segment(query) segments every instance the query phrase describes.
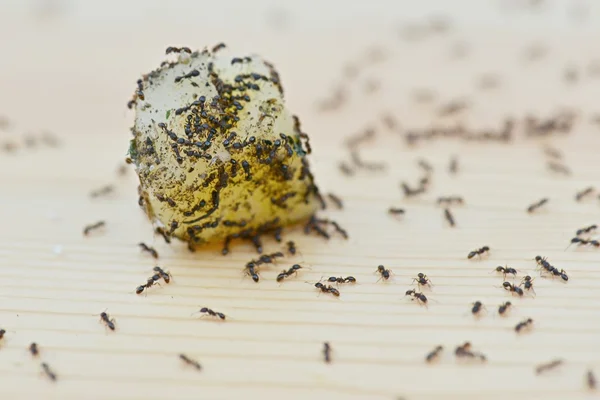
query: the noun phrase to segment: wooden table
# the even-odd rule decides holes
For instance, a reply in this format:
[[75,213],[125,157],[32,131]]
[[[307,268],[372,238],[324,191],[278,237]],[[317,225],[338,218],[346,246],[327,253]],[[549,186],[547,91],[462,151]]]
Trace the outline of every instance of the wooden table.
[[[599,169],[600,129],[589,120],[599,109],[600,80],[588,71],[597,50],[598,23],[551,25],[556,12],[486,10],[501,21],[488,25],[459,18],[453,31],[410,41],[399,37],[397,23],[402,10],[377,14],[387,6],[374,2],[373,13],[357,18],[365,9],[350,9],[334,30],[317,15],[290,11],[289,29],[256,25],[256,9],[237,15],[235,29],[217,19],[195,24],[193,12],[181,12],[179,25],[162,19],[176,11],[147,8],[131,15],[94,18],[95,9],[40,21],[21,13],[0,12],[3,61],[0,70],[0,113],[15,123],[8,131],[0,131],[0,145],[16,143],[14,152],[0,151],[0,327],[7,331],[0,345],[0,396],[12,399],[271,399],[592,399],[584,379],[589,367],[600,377],[600,249],[567,246],[577,228],[599,222],[600,202],[597,195],[576,203],[574,193],[590,185],[600,189]],[[244,53],[253,50],[271,58],[280,69],[290,107],[300,115],[316,151],[310,158],[321,190],[341,196],[345,209],[323,211],[349,231],[348,241],[335,236],[328,242],[293,228],[283,235],[296,243],[300,253],[264,270],[259,285],[242,274],[243,265],[256,255],[248,244],[236,245],[230,255],[223,258],[217,245],[191,255],[182,243],[167,245],[153,236],[151,226],[137,205],[135,172],[120,176],[116,172],[125,157],[132,115],[124,109],[138,75],[156,66],[166,45],[210,46],[222,40]],[[403,138],[407,130],[460,122],[473,129],[499,129],[505,116],[517,119],[516,138],[509,144],[440,139],[409,147]],[[536,140],[524,137],[522,120],[529,113],[545,118],[560,107],[570,107],[580,113],[571,132]],[[371,126],[378,133],[360,148],[362,158],[387,164],[384,172],[359,171],[351,178],[339,172],[338,163],[350,159],[342,140]],[[342,81],[342,67],[359,61],[359,74],[343,86],[350,91],[340,110],[319,113],[314,105]],[[141,241],[154,245],[160,254],[158,263],[173,274],[172,282],[137,296],[133,290],[151,274],[155,261],[136,246]],[[527,273],[534,277],[536,295],[514,296],[502,289],[503,276],[492,271],[500,264],[518,269],[517,282]],[[423,158],[434,166],[430,188],[423,196],[404,200],[398,182],[416,183],[422,172],[416,161]],[[430,301],[427,308],[403,296],[419,271],[429,275],[434,285],[424,290]],[[355,276],[359,283],[339,285],[340,298],[318,293],[312,285],[324,276]],[[569,283],[540,277],[534,257],[539,254],[569,273]],[[457,227],[449,227],[435,199],[445,195],[462,195],[466,205],[452,208]],[[548,171],[546,145],[559,149],[572,173],[569,177]],[[467,340],[487,356],[487,363],[459,361],[453,349]],[[458,116],[439,119],[436,111],[448,101],[465,98],[470,107]],[[536,43],[548,45],[547,57],[538,61],[524,61],[526,48]],[[278,284],[275,275],[295,262],[306,267],[297,276]],[[481,90],[476,83],[487,72],[502,78],[497,89]],[[560,357],[564,366],[537,377],[534,366]],[[222,323],[194,314],[203,305],[228,315]],[[436,96],[432,103],[416,103],[412,95],[417,88],[431,88]],[[181,363],[177,355],[182,352],[201,361],[201,373]],[[423,357],[437,345],[445,346],[438,363],[427,365]],[[113,195],[91,199],[89,192],[109,183],[115,186]],[[83,225],[105,219],[106,228],[83,237]],[[98,318],[105,309],[116,321],[117,331],[108,331]],[[563,73],[570,64],[579,70],[578,83],[564,83]],[[551,201],[537,213],[527,214],[526,206],[546,196]],[[530,331],[516,335],[514,325],[529,317],[535,321]],[[59,380],[52,384],[40,370],[42,360],[55,370]],[[491,254],[467,260],[467,252],[487,244]],[[52,132],[59,140],[57,148],[38,140],[43,131]],[[393,271],[390,281],[379,280],[375,270],[380,263]],[[487,308],[478,319],[470,314],[471,304],[479,299]],[[332,345],[332,363],[325,364],[321,353],[324,340]],[[381,121],[388,112],[401,124],[391,131]],[[514,306],[505,318],[498,315],[497,306],[509,300]],[[407,215],[397,218],[386,214],[389,206],[404,207]],[[451,156],[459,159],[459,172],[454,176],[447,172]],[[39,343],[40,359],[33,359],[27,349],[31,342]],[[455,50],[462,43],[469,44],[465,58],[456,58]],[[266,252],[284,247],[267,238]],[[464,16],[475,2],[459,1]],[[34,147],[26,147],[28,132],[38,139]],[[373,46],[382,49],[383,59],[378,61]],[[221,15],[223,5],[217,5],[210,15]]]

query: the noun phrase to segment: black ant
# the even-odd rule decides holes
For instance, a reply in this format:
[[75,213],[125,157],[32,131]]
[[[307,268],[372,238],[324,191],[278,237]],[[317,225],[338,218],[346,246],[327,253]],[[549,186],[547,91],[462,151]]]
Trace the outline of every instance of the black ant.
[[495,268],[496,273],[497,272],[502,272],[505,279],[507,274],[511,274],[514,276],[516,276],[517,272],[517,270],[513,268],[509,267],[505,267],[499,266]]
[[389,279],[391,274],[391,270],[387,269],[382,265],[378,265],[376,273],[377,271],[381,276],[380,280],[382,279],[387,280]]
[[331,362],[331,350],[332,350],[330,345],[329,342],[324,342],[323,347],[324,362],[329,363]]
[[106,312],[102,312],[100,315],[102,321],[106,324],[109,329],[113,331],[117,328],[115,326],[115,322],[114,317],[112,320]]
[[585,245],[591,245],[595,247],[600,247],[600,242],[597,240],[588,240],[577,237],[571,239],[571,242],[569,246],[576,243],[580,246]]
[[559,270],[553,266],[544,258],[543,258],[539,255],[535,257],[536,262],[540,265],[541,265],[543,269],[552,274],[555,276],[560,276],[564,281],[568,281],[568,277],[567,273],[563,269]]
[[597,225],[595,224],[594,224],[587,227],[579,229],[576,232],[576,236],[579,236],[585,233],[589,233],[592,231],[597,229]]
[[247,264],[245,268],[245,273],[250,276],[253,280],[254,282],[258,282],[259,280],[259,276],[256,271],[256,265],[252,262],[251,262]]
[[56,381],[57,379],[57,378],[56,374],[52,371],[47,363],[43,362],[42,364],[41,362],[41,367],[43,368],[44,372],[48,377],[50,379],[53,381]]
[[388,210],[388,213],[394,215],[400,215],[405,213],[405,210],[401,208],[390,207]]
[[504,289],[517,294],[518,296],[522,297],[524,293],[522,289],[519,287],[514,285],[509,282],[505,282],[504,281],[503,286]]
[[418,273],[417,278],[413,278],[413,282],[416,280],[419,286],[423,286],[427,285],[427,286],[431,287],[432,282],[431,281],[426,275],[422,273]]
[[512,305],[510,301],[508,301],[502,304],[498,307],[498,311],[499,315],[504,315],[506,312]]
[[318,282],[313,285],[324,293],[330,293],[335,296],[338,297],[340,296],[340,292],[336,289],[329,285],[325,285],[319,282]]
[[32,342],[29,347],[29,350],[32,355],[33,356],[35,357],[39,355],[39,351],[37,343],[33,342]]
[[187,47],[183,47],[179,48],[178,47],[169,46],[166,50],[166,54],[175,53],[185,52],[189,54],[193,53],[192,52],[191,49]]
[[137,245],[141,247],[142,251],[145,251],[151,254],[155,259],[159,257],[158,253],[154,248],[149,246],[142,242],[141,242]]
[[533,286],[533,280],[535,279],[528,275],[522,279],[522,284],[526,290],[534,291],[532,292],[535,294],[536,294]]
[[166,271],[164,271],[161,267],[157,266],[156,265],[153,269],[153,271],[157,272],[160,276],[165,282],[165,283],[169,284],[171,279],[171,275],[170,272]]
[[455,226],[455,222],[454,218],[452,214],[448,208],[447,208],[445,209],[444,210],[444,214],[446,219],[451,227],[453,227]]
[[226,48],[226,44],[224,43],[220,43],[216,45],[212,48],[212,53],[215,53],[220,50]]
[[6,332],[6,330],[4,329],[0,329],[0,340],[3,339]]
[[580,201],[585,197],[593,193],[594,192],[594,188],[592,187],[588,187],[588,188],[576,193],[575,197],[576,201]]
[[286,271],[287,270],[284,270],[277,276],[276,281],[279,282],[283,281],[285,278],[295,273],[297,273],[298,270],[302,268],[299,264],[294,264],[293,266]]
[[411,290],[407,290],[405,294],[405,296],[412,296],[411,301],[414,301],[415,299],[425,305],[427,305],[428,300],[426,296],[422,293],[417,292],[417,291],[413,289]]
[[95,230],[105,226],[105,221],[99,221],[99,222],[85,226],[83,232],[83,234],[87,236],[93,230]]
[[196,368],[197,370],[201,370],[202,368],[198,361],[196,361],[190,358],[184,354],[180,354],[179,357],[179,358],[187,364],[192,366]]
[[337,277],[331,276],[332,277],[328,277],[327,281],[330,282],[334,282],[339,284],[348,283],[356,283],[356,278],[352,277],[354,276],[341,277]]
[[527,208],[527,212],[529,213],[533,213],[536,210],[541,207],[549,201],[549,199],[548,198],[544,198],[539,201],[535,203],[534,203]]
[[593,372],[591,369],[589,369],[586,374],[586,378],[587,384],[589,389],[594,390],[595,390],[597,386],[597,382]]
[[486,356],[481,353],[471,351],[471,343],[466,341],[463,345],[459,346],[456,347],[455,352],[456,357],[463,358],[478,358],[482,361],[486,361]]
[[469,259],[471,259],[477,255],[481,255],[486,252],[490,251],[490,249],[488,246],[484,246],[480,248],[470,252],[467,257]]
[[431,352],[427,354],[425,359],[428,363],[433,361],[439,357],[439,355],[443,349],[444,348],[440,345],[438,346],[436,346]]
[[337,196],[332,193],[329,193],[328,196],[331,201],[335,204],[338,209],[342,209],[343,207],[343,201]]
[[531,326],[533,322],[534,321],[530,318],[527,319],[519,323],[515,326],[515,331],[518,333],[522,331],[522,330]]
[[295,255],[297,251],[296,247],[295,242],[291,241],[288,241],[287,244],[287,248],[288,252],[292,255]]
[[485,309],[485,307],[482,302],[478,301],[477,301],[473,303],[472,302],[472,306],[471,313],[474,315],[479,315],[482,309]]
[[199,312],[204,314],[207,315],[220,318],[221,320],[225,320],[226,318],[225,314],[218,312],[213,311],[213,310],[206,307],[202,307],[199,311]]
[[448,204],[452,204],[454,203],[462,205],[464,202],[463,198],[459,196],[449,196],[447,197],[439,197],[437,200],[438,205],[440,205],[444,203]]
[[154,285],[159,283],[157,281],[161,278],[160,274],[156,274],[149,278],[148,277],[146,284],[138,286],[136,289],[136,294],[141,294],[143,291],[148,289]]
[[553,369],[563,364],[563,360],[559,359],[557,359],[545,364],[542,364],[537,367],[536,368],[536,374],[540,375],[539,374],[548,370]]

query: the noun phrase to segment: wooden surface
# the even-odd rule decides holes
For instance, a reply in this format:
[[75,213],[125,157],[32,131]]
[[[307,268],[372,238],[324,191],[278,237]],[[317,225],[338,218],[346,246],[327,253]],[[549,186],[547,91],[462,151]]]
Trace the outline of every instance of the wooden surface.
[[[254,22],[270,8],[260,4],[234,27],[210,20],[202,27],[184,12],[178,25],[160,18],[161,7],[101,14],[95,9],[39,18],[3,5],[1,17],[0,113],[15,122],[11,129],[0,132],[0,144],[14,142],[20,147],[12,153],[0,152],[0,327],[8,330],[0,345],[0,396],[12,399],[261,399],[270,398],[307,399],[585,399],[598,397],[585,388],[584,374],[590,367],[600,376],[600,249],[566,247],[577,228],[599,222],[600,202],[596,196],[577,204],[574,193],[592,184],[600,189],[599,169],[600,129],[589,121],[599,110],[600,80],[587,73],[591,61],[597,56],[598,9],[590,6],[590,20],[573,22],[565,2],[555,2],[543,11],[477,6],[481,2],[458,1],[455,8],[434,8],[417,13],[405,2],[386,14],[387,2],[373,2],[371,13],[351,8],[334,31],[320,13],[287,11],[289,29]],[[350,239],[307,237],[296,227],[285,232],[284,239],[295,241],[300,253],[262,271],[259,285],[242,274],[243,265],[257,254],[243,243],[223,258],[217,245],[191,255],[182,244],[167,245],[152,236],[152,228],[137,205],[135,173],[120,177],[115,172],[124,159],[132,116],[124,109],[138,75],[156,66],[166,45],[209,46],[222,40],[243,53],[254,50],[272,59],[280,69],[290,107],[300,115],[316,152],[310,157],[321,190],[342,196],[345,209],[321,212],[347,228]],[[504,117],[547,116],[560,107],[571,107],[580,114],[571,133],[538,140],[524,139],[520,124],[511,144],[475,143],[446,138],[409,148],[403,139],[405,131],[455,121],[436,117],[439,106],[456,98],[466,98],[472,106],[457,119],[474,129],[499,128]],[[343,176],[336,165],[349,156],[341,141],[371,125],[378,135],[360,150],[366,160],[386,162],[386,171]],[[408,42],[398,36],[398,21],[422,23],[424,16],[441,12],[457,23],[449,33]],[[319,114],[314,105],[341,81],[341,67],[358,59],[362,67],[341,110]],[[506,264],[534,277],[537,296],[513,297],[501,288],[502,278],[491,270]],[[136,246],[142,240],[157,247],[161,265],[173,274],[173,281],[140,296],[133,292],[151,274],[155,261]],[[403,199],[399,181],[416,182],[422,174],[416,162],[423,157],[435,167],[429,192],[415,199]],[[418,272],[426,273],[434,283],[427,309],[402,296]],[[312,284],[325,276],[356,276],[358,284],[340,286],[340,298],[317,293]],[[453,208],[457,226],[449,228],[434,200],[440,195],[463,195],[466,205]],[[540,277],[533,259],[538,253],[569,273],[569,283]],[[457,362],[453,348],[468,340],[489,358],[486,364]],[[550,173],[543,147],[549,144],[563,152],[571,177]],[[28,132],[36,136],[48,129],[61,141],[56,149],[41,143],[32,149],[23,146]],[[524,63],[524,50],[537,42],[549,47],[546,59]],[[475,85],[483,73],[499,74],[501,85],[484,92]],[[431,88],[437,96],[431,104],[415,104],[411,95],[416,88]],[[557,358],[566,360],[562,368],[536,377],[535,365]],[[295,262],[306,266],[297,276],[278,284],[275,275]],[[191,314],[204,305],[228,315],[223,323]],[[386,111],[396,116],[402,127],[392,133],[379,122]],[[423,357],[437,345],[446,347],[437,365],[426,365]],[[562,73],[569,64],[580,69],[579,83],[565,84]],[[547,207],[532,216],[524,212],[528,205],[544,197],[551,198]],[[182,352],[201,361],[201,373],[183,365],[177,357]],[[532,331],[517,336],[513,326],[529,316],[535,321]],[[89,191],[114,183],[115,194],[90,200]],[[117,332],[107,331],[98,318],[104,309],[116,320]],[[484,245],[492,247],[489,257],[466,260],[467,252]],[[386,59],[378,63],[366,62],[369,45],[381,48]],[[105,219],[107,227],[84,238],[83,225]],[[59,377],[54,384],[41,374],[40,361],[48,362]],[[480,299],[488,308],[478,320],[469,314],[471,303]],[[380,263],[394,271],[390,281],[379,281],[375,269]],[[496,314],[497,305],[510,299],[515,306],[505,319]],[[465,42],[471,50],[463,59],[452,58],[452,47]],[[469,9],[499,17],[492,23],[478,23]],[[446,172],[450,156],[457,155],[461,169],[455,177]],[[332,343],[332,364],[322,362],[322,342]],[[385,212],[391,205],[406,208],[406,216],[393,219]],[[40,360],[32,359],[26,348],[33,340],[40,345]],[[363,88],[371,79],[382,83],[379,91],[368,95]],[[266,238],[266,252],[280,250],[283,246]],[[220,4],[210,15],[224,13]]]

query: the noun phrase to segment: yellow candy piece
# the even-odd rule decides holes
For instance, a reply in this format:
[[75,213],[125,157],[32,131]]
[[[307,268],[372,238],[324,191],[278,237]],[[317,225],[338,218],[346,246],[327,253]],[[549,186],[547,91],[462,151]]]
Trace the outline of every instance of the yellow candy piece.
[[279,77],[273,66],[257,56],[237,58],[231,56],[220,46],[213,51],[191,52],[186,48],[170,48],[166,51],[178,53],[178,60],[162,65],[141,79],[130,105],[135,107],[135,121],[129,154],[138,174],[140,202],[154,226],[167,234],[189,242],[190,246],[235,237],[249,237],[309,218],[316,210],[320,197],[305,155],[310,152],[307,136],[301,132],[298,119],[286,109]]

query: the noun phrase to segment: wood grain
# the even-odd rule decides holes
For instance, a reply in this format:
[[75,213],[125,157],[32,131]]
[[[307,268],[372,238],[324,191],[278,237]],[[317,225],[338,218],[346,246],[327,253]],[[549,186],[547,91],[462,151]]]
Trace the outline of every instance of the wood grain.
[[[600,201],[596,196],[576,203],[574,193],[590,185],[600,189],[599,169],[600,129],[589,120],[598,109],[600,80],[584,72],[592,59],[599,26],[555,30],[539,22],[545,14],[509,15],[504,18],[532,18],[539,27],[531,30],[466,22],[449,33],[414,42],[400,39],[393,21],[402,11],[399,5],[392,14],[361,20],[359,36],[354,25],[340,21],[338,33],[290,10],[293,29],[274,35],[268,25],[241,34],[211,21],[203,28],[184,24],[163,26],[153,13],[136,20],[83,24],[74,14],[40,27],[28,17],[3,12],[0,36],[16,38],[5,46],[9,57],[0,72],[0,113],[14,121],[14,128],[0,133],[0,145],[11,140],[20,146],[12,153],[0,151],[0,327],[8,331],[0,344],[0,395],[13,399],[234,399],[285,398],[294,399],[593,399],[585,383],[585,372],[592,367],[600,377],[600,249],[567,246],[576,229],[599,222]],[[331,208],[321,213],[339,222],[350,234],[348,241],[334,235],[330,241],[303,234],[300,226],[287,229],[283,239],[296,241],[299,253],[261,271],[258,285],[242,274],[243,265],[257,255],[248,244],[239,244],[224,258],[216,245],[192,254],[179,242],[169,246],[156,236],[137,205],[135,172],[120,177],[115,171],[125,157],[131,116],[123,110],[137,76],[156,65],[166,45],[208,46],[222,40],[245,51],[255,50],[272,57],[280,68],[290,107],[300,115],[316,152],[310,158],[321,190],[341,196],[344,210]],[[508,115],[519,121],[516,138],[509,145],[442,139],[409,147],[402,136],[407,130],[459,121],[474,129],[497,129]],[[579,114],[572,132],[536,140],[524,138],[521,121],[528,114],[547,116],[561,107],[573,107]],[[371,126],[377,131],[375,138],[360,148],[364,159],[386,163],[384,172],[359,171],[351,178],[339,172],[338,162],[350,158],[342,140]],[[346,103],[336,112],[319,113],[314,105],[342,80],[339,72],[345,64],[362,62]],[[492,270],[499,265],[508,265],[535,278],[536,296],[513,297],[501,288],[503,278]],[[156,262],[173,273],[173,281],[137,296],[134,289],[151,275],[155,261],[136,246],[141,240],[156,247],[161,258]],[[416,162],[423,157],[434,166],[430,191],[415,199],[403,199],[399,181],[416,182],[422,173]],[[432,279],[428,307],[420,306],[403,295],[419,271]],[[339,285],[340,298],[318,293],[312,285],[324,276],[356,276],[357,285]],[[569,273],[569,283],[541,277],[533,257],[539,254]],[[458,226],[449,228],[435,199],[447,195],[461,195],[466,205],[452,208]],[[572,176],[550,173],[543,150],[549,144],[561,151]],[[467,340],[489,358],[484,364],[456,360],[453,349]],[[467,98],[471,107],[458,117],[439,119],[436,109],[459,96]],[[551,49],[546,60],[524,64],[522,54],[528,44],[542,41]],[[40,142],[30,149],[24,145],[28,132],[38,135],[46,128],[61,140],[56,149]],[[502,85],[486,92],[477,87],[478,77],[490,72],[500,74]],[[437,93],[433,104],[416,104],[410,94],[423,86]],[[578,84],[564,84],[561,73],[567,64],[576,64],[582,72]],[[566,361],[562,367],[536,377],[535,366],[559,357]],[[449,56],[453,43],[468,42],[473,52],[460,61]],[[276,275],[296,262],[306,268],[282,283],[275,282]],[[194,313],[205,306],[228,315],[223,323]],[[445,346],[438,364],[427,365],[423,357],[437,345]],[[88,193],[108,183],[116,186],[113,195],[91,199]],[[387,112],[397,117],[401,128],[393,132],[384,127],[380,117]],[[386,59],[373,63],[364,58],[374,43],[382,49]],[[517,336],[513,326],[530,316],[535,321],[532,330]],[[98,315],[105,310],[116,319],[117,331],[107,331]],[[484,245],[492,247],[489,256],[467,260],[467,252]],[[551,201],[537,213],[527,214],[526,206],[546,196]],[[42,375],[40,361],[46,361],[59,377],[54,384]],[[180,352],[198,360],[204,368],[200,372],[181,363]],[[479,319],[469,314],[471,304],[480,299],[488,308]],[[107,227],[83,237],[83,226],[104,219]],[[380,263],[394,271],[390,281],[381,281],[375,271]],[[332,343],[332,363],[324,364],[321,353],[323,341]],[[497,315],[497,306],[508,299],[515,306],[505,318]],[[458,156],[460,170],[454,177],[447,172],[450,157]],[[40,360],[33,359],[26,349],[33,340],[40,346]],[[365,81],[381,81],[379,92],[364,93]],[[406,208],[406,216],[392,217],[386,213],[390,206]],[[284,248],[270,238],[264,240],[266,253]],[[309,33],[300,29],[311,24],[315,28]],[[52,79],[37,81],[45,73]]]

